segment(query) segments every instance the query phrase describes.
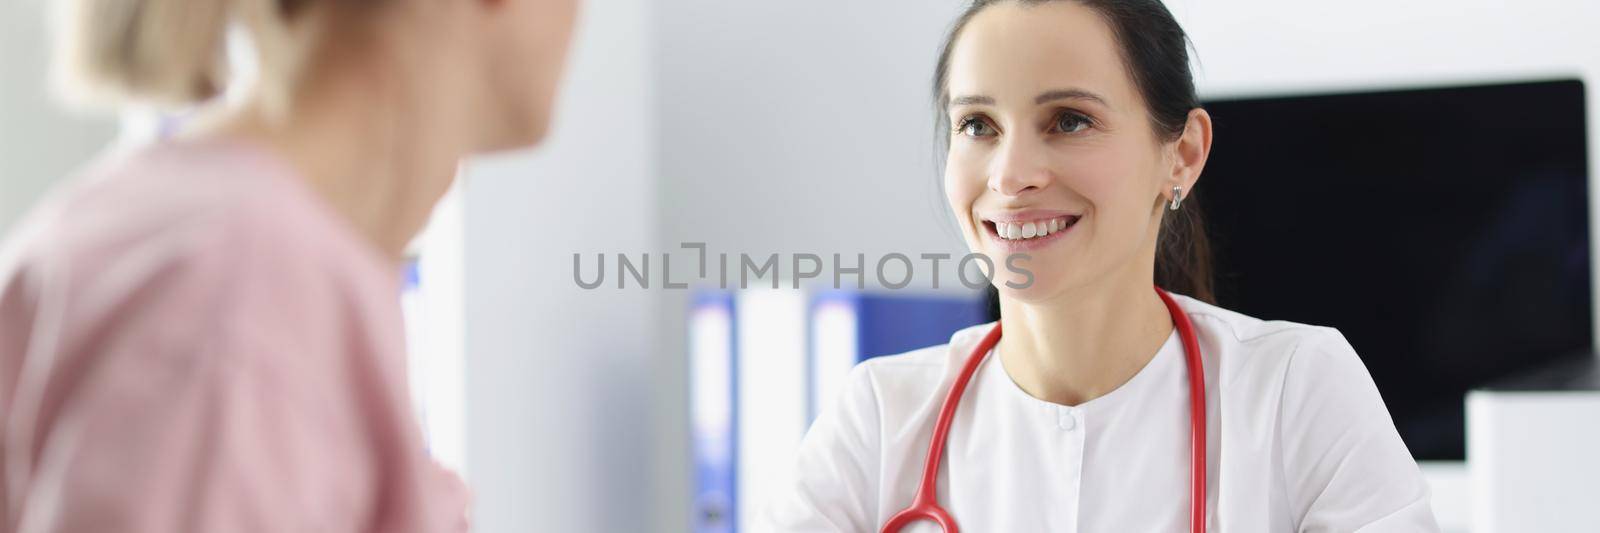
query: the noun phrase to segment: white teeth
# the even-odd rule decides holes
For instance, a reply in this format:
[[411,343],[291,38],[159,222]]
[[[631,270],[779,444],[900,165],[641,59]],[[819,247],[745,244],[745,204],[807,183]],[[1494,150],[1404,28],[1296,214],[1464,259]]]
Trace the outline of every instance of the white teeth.
[[1042,237],[1058,232],[1067,228],[1069,222],[1063,217],[1040,221],[1033,221],[1021,223],[1014,223],[994,222],[996,235],[1002,239],[1015,240]]

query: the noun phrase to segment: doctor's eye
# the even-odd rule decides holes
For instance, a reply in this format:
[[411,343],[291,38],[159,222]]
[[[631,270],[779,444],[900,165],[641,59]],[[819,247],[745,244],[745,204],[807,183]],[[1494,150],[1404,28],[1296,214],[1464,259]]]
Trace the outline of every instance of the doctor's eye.
[[1068,110],[1064,110],[1057,114],[1052,122],[1051,127],[1051,132],[1068,133],[1077,133],[1094,125],[1092,119],[1080,113]]
[[971,137],[989,137],[995,135],[995,130],[986,120],[979,116],[971,116],[961,119],[956,129],[957,133],[963,135]]

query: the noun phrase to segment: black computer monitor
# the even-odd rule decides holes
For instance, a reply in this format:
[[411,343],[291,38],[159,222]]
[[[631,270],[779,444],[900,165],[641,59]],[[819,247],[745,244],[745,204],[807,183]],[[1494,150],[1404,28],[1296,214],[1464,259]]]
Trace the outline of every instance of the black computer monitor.
[[1214,246],[1219,304],[1264,319],[1281,319],[1337,327],[1363,358],[1412,454],[1419,460],[1461,460],[1464,455],[1464,393],[1471,388],[1589,350],[1593,346],[1584,87],[1578,80],[1213,100],[1205,104],[1215,123],[1214,147],[1193,198],[1203,207]]

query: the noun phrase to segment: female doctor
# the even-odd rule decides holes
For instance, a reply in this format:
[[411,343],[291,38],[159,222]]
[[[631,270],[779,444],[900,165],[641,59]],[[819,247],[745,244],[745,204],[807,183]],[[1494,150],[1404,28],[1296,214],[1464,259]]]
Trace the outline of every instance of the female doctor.
[[949,344],[871,360],[856,367],[845,390],[817,420],[803,442],[792,485],[762,515],[770,529],[788,531],[956,531],[981,532],[1222,531],[1231,532],[1334,531],[1436,531],[1426,486],[1359,357],[1336,329],[1249,317],[1210,304],[1208,249],[1192,196],[1211,146],[1211,118],[1197,103],[1182,30],[1159,0],[977,0],[959,18],[938,61],[934,89],[948,142],[944,185],[950,206],[970,248],[1001,264],[1009,254],[1025,253],[1033,281],[1004,273],[993,280],[999,292],[1000,321],[956,332]]

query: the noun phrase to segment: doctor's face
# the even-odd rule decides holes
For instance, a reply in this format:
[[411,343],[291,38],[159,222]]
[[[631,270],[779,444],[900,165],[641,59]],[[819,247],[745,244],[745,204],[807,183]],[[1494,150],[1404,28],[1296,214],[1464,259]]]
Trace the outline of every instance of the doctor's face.
[[[952,128],[944,178],[948,200],[971,250],[989,256],[996,266],[995,286],[1007,297],[1040,302],[1073,288],[1140,271],[1152,264],[1167,151],[1153,130],[1140,93],[1123,65],[1116,39],[1097,13],[1074,2],[1054,2],[1030,6],[1007,2],[987,8],[970,20],[951,49],[947,74],[948,118]],[[1025,289],[1006,288],[1006,280],[1024,284],[1027,279],[1006,269],[1006,257],[1017,252],[1032,257],[1013,264],[1034,274],[1034,283]]]

